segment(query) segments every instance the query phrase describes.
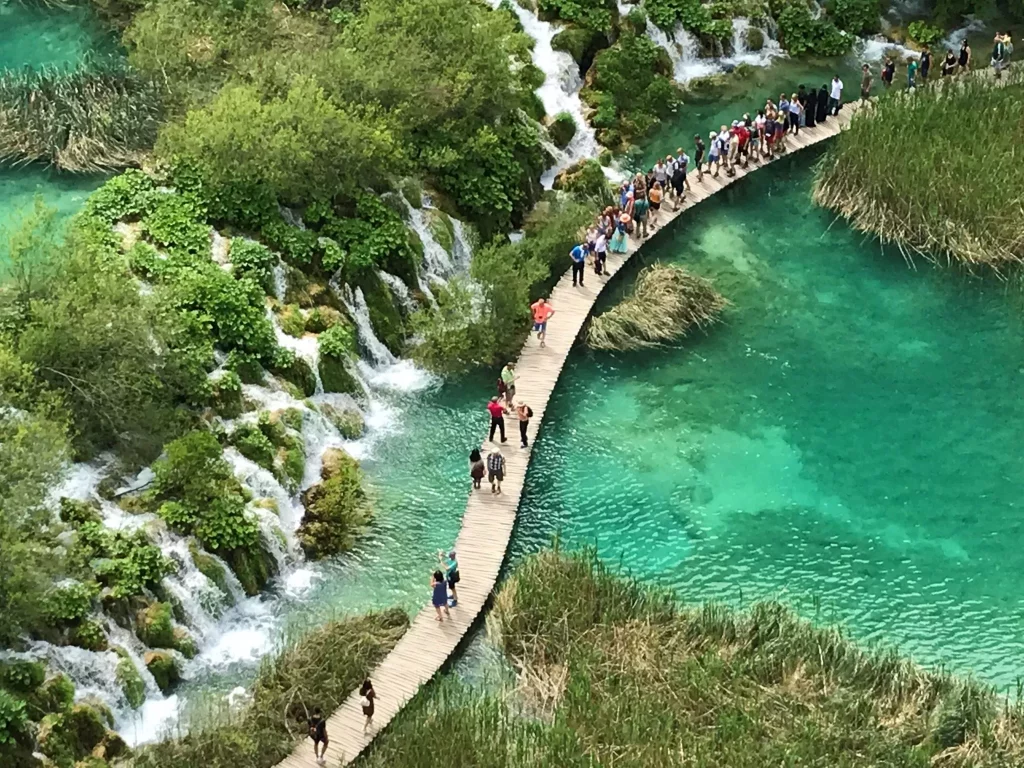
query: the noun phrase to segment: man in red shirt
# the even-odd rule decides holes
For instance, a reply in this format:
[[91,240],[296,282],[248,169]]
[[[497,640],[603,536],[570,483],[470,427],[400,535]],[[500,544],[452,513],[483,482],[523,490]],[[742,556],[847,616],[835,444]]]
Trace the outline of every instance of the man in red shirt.
[[741,158],[742,167],[746,168],[748,163],[749,146],[751,135],[749,128],[741,121],[733,130],[739,140],[739,154]]
[[487,409],[491,417],[491,422],[489,436],[489,441],[493,442],[496,429],[500,431],[500,439],[502,443],[506,442],[504,419],[506,409],[500,402],[499,397],[493,396],[487,406]]

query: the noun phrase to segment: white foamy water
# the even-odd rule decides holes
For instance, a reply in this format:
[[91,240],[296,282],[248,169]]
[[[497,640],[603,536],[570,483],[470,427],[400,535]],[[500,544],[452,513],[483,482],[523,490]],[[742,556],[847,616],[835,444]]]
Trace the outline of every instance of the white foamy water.
[[751,51],[748,47],[748,33],[752,26],[748,18],[733,18],[732,23],[732,41],[733,52],[731,56],[724,59],[725,62],[736,64],[745,64],[761,67],[770,65],[773,60],[785,55],[781,47],[768,30],[759,28],[762,33],[764,42],[760,51]]
[[863,38],[859,40],[855,48],[857,56],[864,62],[875,62],[883,60],[888,53],[895,51],[900,62],[911,56],[915,58],[920,55],[918,51],[890,41],[881,36],[870,38]]
[[[532,54],[533,63],[545,74],[544,83],[535,91],[550,118],[564,112],[571,115],[576,125],[576,133],[564,151],[557,153],[555,164],[542,175],[541,182],[545,189],[551,189],[558,173],[578,161],[596,156],[600,149],[593,129],[586,120],[584,109],[579,93],[583,83],[578,66],[569,54],[552,49],[551,41],[561,29],[548,22],[542,21],[532,12],[512,1],[511,6],[525,31],[535,42]],[[494,9],[500,7],[500,0],[488,0]]]

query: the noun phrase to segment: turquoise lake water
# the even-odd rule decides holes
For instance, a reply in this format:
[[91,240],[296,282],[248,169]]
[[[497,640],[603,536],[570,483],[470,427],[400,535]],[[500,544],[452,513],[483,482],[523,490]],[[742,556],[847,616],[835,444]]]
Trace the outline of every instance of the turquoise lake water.
[[645,260],[681,264],[710,279],[734,304],[721,326],[674,349],[615,355],[576,351],[566,365],[530,470],[514,552],[532,552],[558,532],[571,543],[596,544],[602,556],[648,580],[676,588],[685,600],[717,599],[740,603],[775,595],[798,606],[805,615],[844,622],[857,638],[893,642],[925,663],[943,663],[1005,686],[1014,682],[1024,660],[1024,551],[1019,542],[1024,523],[1020,492],[1024,472],[1018,438],[1024,407],[1016,387],[1023,385],[1021,306],[998,285],[982,284],[922,265],[910,270],[897,252],[866,241],[809,203],[810,159],[803,156],[756,174],[684,216],[647,251]]

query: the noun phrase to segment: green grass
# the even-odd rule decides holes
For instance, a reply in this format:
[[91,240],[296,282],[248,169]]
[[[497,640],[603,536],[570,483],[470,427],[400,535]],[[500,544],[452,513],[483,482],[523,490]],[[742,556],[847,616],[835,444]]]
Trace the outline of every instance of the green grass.
[[290,753],[297,742],[307,737],[306,722],[315,707],[320,706],[326,714],[332,712],[395,645],[408,626],[408,617],[401,609],[392,610],[328,623],[289,645],[279,656],[264,663],[251,690],[252,702],[238,713],[219,708],[191,715],[191,731],[185,736],[140,749],[129,764],[136,768],[270,768]]
[[776,602],[759,603],[743,613],[717,604],[685,606],[673,595],[607,571],[591,552],[565,554],[556,550],[540,554],[526,561],[501,588],[488,622],[489,633],[515,667],[516,682],[494,692],[471,688],[450,677],[437,682],[415,700],[357,764],[362,768],[564,766],[731,768],[870,766],[921,768],[928,766],[1013,766],[1024,761],[1021,706],[1000,701],[991,689],[974,681],[923,669],[891,649],[860,647],[834,628],[816,628]]
[[132,70],[117,56],[107,59],[95,58],[72,70],[57,68],[10,70],[0,72],[0,164],[45,162],[65,171],[90,173],[115,170],[140,163],[144,152],[155,142],[161,111],[161,100],[156,87],[148,80]]
[[1024,200],[1024,167],[1020,160],[1019,128],[1024,122],[1024,73],[1019,68],[1004,74],[1005,87],[993,87],[989,76],[974,76],[954,81],[945,80],[912,93],[894,92],[879,99],[873,108],[857,112],[848,130],[840,133],[818,165],[814,187],[814,201],[845,216],[853,227],[904,247],[907,252],[968,266],[1001,270],[1024,262],[1024,228],[1021,223]]

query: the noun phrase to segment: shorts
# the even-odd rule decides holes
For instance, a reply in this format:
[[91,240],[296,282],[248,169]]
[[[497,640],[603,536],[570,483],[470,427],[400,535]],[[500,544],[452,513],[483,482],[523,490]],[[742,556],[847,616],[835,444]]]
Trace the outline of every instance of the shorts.
[[546,321],[542,322],[533,322],[533,331],[538,332],[546,332]]
[[450,589],[454,587],[460,582],[460,575],[457,570],[451,574],[447,578],[447,583]]
[[684,190],[684,182],[682,181],[677,182],[673,180],[672,187],[676,194],[679,195],[683,194]]
[[488,482],[499,482],[503,481],[503,472],[499,470],[500,471],[488,471]]
[[654,211],[660,210],[660,206],[661,204],[660,202],[656,203],[654,202],[649,203],[651,209],[656,210]]

